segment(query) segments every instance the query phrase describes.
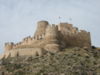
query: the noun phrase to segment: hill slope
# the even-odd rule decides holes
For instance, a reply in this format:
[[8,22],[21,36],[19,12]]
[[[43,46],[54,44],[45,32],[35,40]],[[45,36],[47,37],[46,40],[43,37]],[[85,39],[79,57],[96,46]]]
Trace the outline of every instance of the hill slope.
[[40,57],[41,56],[29,56],[17,57],[5,59],[0,60],[0,73],[1,73],[0,75],[100,75],[100,50],[95,49],[87,50],[89,49],[73,48],[68,48],[63,51],[58,53],[49,53],[51,52],[45,53],[47,54]]

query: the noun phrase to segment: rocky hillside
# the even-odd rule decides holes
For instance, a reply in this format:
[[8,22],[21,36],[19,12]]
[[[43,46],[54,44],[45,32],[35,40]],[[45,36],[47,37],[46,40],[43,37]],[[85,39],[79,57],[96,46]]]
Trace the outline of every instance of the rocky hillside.
[[68,48],[64,50],[64,51],[56,53],[52,53],[48,52],[46,54],[42,56],[29,56],[17,57],[5,59],[0,60],[0,75],[100,75],[100,50],[96,49],[90,49],[92,50],[77,48]]

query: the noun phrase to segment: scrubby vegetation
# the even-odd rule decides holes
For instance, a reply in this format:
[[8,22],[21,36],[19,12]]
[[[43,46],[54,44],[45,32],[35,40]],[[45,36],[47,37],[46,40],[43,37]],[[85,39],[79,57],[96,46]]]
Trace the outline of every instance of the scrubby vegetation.
[[75,48],[68,48],[64,50],[64,51],[56,53],[51,53],[49,52],[42,56],[29,56],[17,57],[5,59],[2,59],[0,62],[0,69],[1,75],[100,75],[100,50],[95,49],[87,50],[89,49]]

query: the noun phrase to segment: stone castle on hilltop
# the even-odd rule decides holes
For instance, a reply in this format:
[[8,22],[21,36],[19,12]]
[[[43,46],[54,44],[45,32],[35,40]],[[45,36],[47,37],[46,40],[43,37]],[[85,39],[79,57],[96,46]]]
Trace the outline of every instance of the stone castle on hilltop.
[[35,33],[34,36],[30,37],[31,36],[24,38],[21,42],[14,44],[13,42],[9,43],[6,43],[4,49],[5,47],[5,53],[3,54],[3,58],[4,56],[6,57],[10,56],[13,57],[19,55],[19,56],[24,55],[42,55],[44,51],[57,52],[62,50],[66,48],[73,47],[79,47],[84,48],[82,47],[91,48],[91,39],[90,32],[88,32],[84,30],[78,30],[78,28],[77,27],[73,27],[73,25],[68,23],[61,23],[58,25],[53,24],[51,25],[47,22],[49,21],[39,21],[37,24],[37,28]]

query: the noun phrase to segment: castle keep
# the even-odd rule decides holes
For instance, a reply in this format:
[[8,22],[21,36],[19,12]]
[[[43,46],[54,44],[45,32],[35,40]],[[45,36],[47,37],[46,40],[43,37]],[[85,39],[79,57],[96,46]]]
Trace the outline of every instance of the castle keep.
[[39,21],[37,24],[37,28],[35,33],[34,36],[31,37],[31,36],[24,38],[21,42],[14,44],[13,42],[9,43],[6,43],[4,49],[5,47],[5,54],[4,52],[3,57],[4,55],[8,56],[11,55],[12,57],[18,55],[42,55],[44,51],[56,52],[59,51],[63,50],[64,48],[73,47],[79,47],[83,48],[81,47],[91,48],[91,41],[90,32],[88,32],[84,30],[80,30],[76,27],[73,27],[73,25],[68,23],[61,23],[57,25],[52,24],[51,26],[48,22],[49,21]]

